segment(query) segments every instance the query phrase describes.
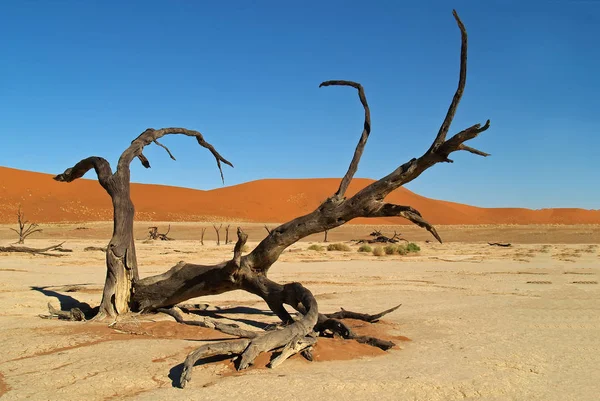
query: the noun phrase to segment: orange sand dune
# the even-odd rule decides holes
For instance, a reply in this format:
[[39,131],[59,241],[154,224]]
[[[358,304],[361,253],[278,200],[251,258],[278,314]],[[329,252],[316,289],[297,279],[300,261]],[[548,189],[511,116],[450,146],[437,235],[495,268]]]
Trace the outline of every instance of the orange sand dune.
[[[136,219],[148,221],[215,221],[282,222],[310,212],[338,188],[339,179],[266,179],[207,191],[166,186],[142,184],[132,184],[132,196],[136,209]],[[81,179],[71,183],[60,183],[53,180],[51,175],[0,167],[0,223],[12,223],[16,221],[15,213],[20,203],[29,220],[41,223],[56,222],[101,221],[112,219],[112,208],[110,198],[96,180]],[[403,187],[388,196],[387,201],[412,206],[419,210],[427,220],[434,224],[600,224],[600,210],[568,209],[552,209],[534,210],[519,208],[482,208],[421,197]],[[401,218],[379,218],[375,219],[357,219],[351,222],[361,224],[403,224],[408,222]],[[352,195],[373,181],[368,179],[354,179],[347,193]]]

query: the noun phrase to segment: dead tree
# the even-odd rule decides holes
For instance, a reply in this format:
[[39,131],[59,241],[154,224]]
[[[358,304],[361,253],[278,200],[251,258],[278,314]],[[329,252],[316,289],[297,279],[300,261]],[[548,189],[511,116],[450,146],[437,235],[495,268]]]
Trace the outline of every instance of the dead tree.
[[[114,314],[129,310],[143,312],[172,309],[177,304],[193,298],[236,290],[243,290],[261,297],[285,325],[281,330],[237,333],[241,339],[204,345],[189,354],[185,361],[180,383],[182,387],[190,380],[194,364],[201,358],[217,355],[240,355],[238,369],[247,368],[260,353],[283,347],[282,356],[279,361],[314,344],[316,333],[332,332],[346,338],[352,338],[386,349],[390,347],[390,343],[376,339],[357,337],[338,317],[350,316],[373,322],[398,307],[373,315],[367,315],[346,311],[339,314],[319,314],[317,301],[310,291],[299,283],[280,284],[268,278],[269,269],[287,248],[302,238],[338,227],[355,218],[388,217],[402,217],[426,229],[441,243],[441,239],[433,226],[427,222],[417,210],[409,206],[385,203],[386,196],[396,189],[420,176],[427,169],[440,162],[451,162],[450,154],[457,151],[466,151],[482,156],[489,155],[464,144],[489,128],[489,119],[483,126],[476,124],[447,139],[447,135],[466,83],[467,33],[457,14],[453,13],[461,33],[461,47],[459,84],[444,120],[429,149],[422,155],[399,166],[389,174],[364,188],[353,196],[346,198],[346,191],[356,171],[371,130],[370,111],[363,87],[356,82],[336,80],[323,82],[320,86],[348,86],[356,89],[364,111],[363,130],[349,167],[336,192],[323,202],[312,212],[294,219],[275,228],[247,255],[241,254],[248,237],[239,227],[232,259],[215,265],[203,265],[181,262],[162,274],[138,280],[134,253],[125,251],[132,248],[133,206],[129,198],[129,164],[135,155],[139,157],[144,146],[151,143],[157,131],[146,132],[131,145],[133,149],[125,152],[116,174],[127,174],[125,183],[116,187],[127,191],[125,199],[121,196],[115,204],[115,234],[119,247],[112,245],[109,251],[109,273],[116,271],[120,275],[114,275],[114,284],[108,285],[109,289],[119,288],[116,295],[120,296],[119,307],[110,307]],[[111,175],[106,171],[108,164],[86,161],[61,175],[63,181],[71,181],[82,176],[85,171],[95,167],[103,185],[114,194],[114,183],[106,181]],[[293,307],[302,316],[295,320],[283,305]],[[123,274],[124,269],[135,270],[135,275],[131,280],[132,273]],[[231,328],[213,326],[224,333]],[[218,160],[222,160],[213,148],[213,153]]]
[[167,236],[170,231],[170,226],[169,224],[167,232],[163,234],[158,232],[158,227],[156,226],[148,227],[149,231],[149,240],[156,240],[169,241],[174,239]]
[[264,225],[264,227],[268,234],[269,236],[271,233],[271,229],[266,225]]
[[133,232],[134,207],[130,195],[130,164],[136,157],[146,169],[151,165],[142,152],[144,147],[153,143],[164,148],[172,159],[175,159],[167,147],[158,142],[161,137],[172,134],[181,134],[195,138],[199,145],[209,150],[215,158],[223,180],[221,162],[231,166],[233,165],[221,156],[212,145],[206,142],[200,132],[181,128],[165,128],[157,130],[149,128],[139,135],[121,155],[114,173],[109,162],[101,157],[93,156],[82,160],[53,179],[62,182],[71,182],[81,177],[91,169],[95,170],[100,184],[112,198],[114,214],[113,234],[107,248],[107,272],[102,299],[97,318],[114,317],[130,310],[132,292],[134,283],[139,280]]
[[9,228],[20,236],[17,244],[24,244],[25,239],[29,236],[37,232],[41,232],[44,230],[37,228],[39,224],[33,223],[29,224],[21,210],[21,206],[19,204],[17,215],[19,228],[18,231],[13,228]]
[[324,233],[324,241],[322,242],[328,242],[328,234],[329,230],[325,230]]
[[225,239],[225,243],[226,245],[230,242],[229,237],[229,231],[230,225],[227,225],[225,229],[226,236]]
[[204,237],[206,230],[206,229],[204,226],[201,231],[201,245],[204,245]]
[[217,244],[219,247],[220,243],[220,229],[222,228],[222,224],[217,228],[215,224],[213,224],[213,227],[216,233],[217,239]]

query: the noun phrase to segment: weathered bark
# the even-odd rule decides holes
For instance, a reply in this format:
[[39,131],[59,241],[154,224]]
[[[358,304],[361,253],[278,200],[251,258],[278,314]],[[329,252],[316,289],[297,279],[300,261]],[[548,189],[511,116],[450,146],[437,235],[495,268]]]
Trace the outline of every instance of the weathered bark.
[[100,183],[110,196],[113,204],[113,235],[108,245],[106,253],[107,272],[102,300],[97,318],[113,317],[129,311],[132,291],[134,282],[139,280],[133,232],[134,207],[130,195],[130,165],[133,159],[137,157],[145,168],[150,168],[149,160],[142,153],[144,147],[154,142],[165,149],[173,159],[169,150],[157,141],[162,136],[170,134],[180,134],[195,137],[200,146],[208,149],[215,158],[223,180],[221,162],[232,166],[230,162],[223,158],[203,137],[199,132],[181,128],[164,128],[159,130],[147,129],[138,136],[122,154],[119,159],[116,172],[113,173],[109,163],[103,158],[94,156],[82,160],[61,174],[54,177],[55,181],[70,182],[81,177],[93,167]]
[[37,232],[42,232],[42,229],[36,228],[39,226],[37,223],[33,223],[29,224],[21,210],[21,206],[19,205],[17,216],[19,228],[18,230],[11,228],[9,229],[18,234],[19,238],[17,244],[24,244],[25,239],[29,236]]
[[226,245],[230,242],[229,239],[229,231],[230,225],[227,225],[225,229],[226,235],[225,239],[225,243]]
[[201,231],[201,237],[200,242],[201,240],[201,245],[204,245],[204,237],[206,230],[207,229],[203,227]]
[[328,234],[329,230],[325,230],[324,233],[324,241],[322,242],[328,242]]

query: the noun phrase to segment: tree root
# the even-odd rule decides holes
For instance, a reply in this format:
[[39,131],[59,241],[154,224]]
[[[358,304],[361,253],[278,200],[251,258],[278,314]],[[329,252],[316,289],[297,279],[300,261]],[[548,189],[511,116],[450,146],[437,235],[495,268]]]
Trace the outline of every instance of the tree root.
[[[191,379],[192,370],[194,365],[199,359],[216,355],[229,355],[236,354],[240,355],[237,370],[243,370],[250,366],[260,353],[276,349],[289,344],[298,342],[312,331],[317,322],[319,316],[317,302],[310,291],[298,283],[291,283],[283,286],[285,297],[290,304],[301,304],[306,311],[303,317],[281,329],[267,332],[250,339],[243,339],[204,345],[189,354],[186,358],[180,380],[180,385],[183,389]],[[287,346],[286,355],[291,356],[294,350],[300,347],[295,344]],[[277,362],[276,366],[285,360],[285,355]],[[303,346],[298,352],[307,346]]]
[[161,308],[157,309],[157,312],[165,313],[173,317],[179,323],[214,329],[229,335],[244,338],[255,338],[261,334],[260,332],[245,330],[234,324],[230,324],[222,323],[212,319],[204,317],[200,320],[186,320],[183,311],[178,307],[173,307],[171,308]]
[[[298,300],[297,306],[303,316],[299,319],[281,329],[263,333],[251,332],[254,336],[235,340],[203,345],[188,355],[184,362],[184,366],[180,379],[180,387],[184,388],[191,379],[193,367],[198,360],[217,355],[239,355],[237,370],[243,370],[250,366],[258,355],[263,352],[281,350],[279,354],[269,362],[268,367],[275,368],[295,354],[300,353],[307,359],[312,361],[312,348],[317,341],[317,334],[327,335],[326,331],[346,339],[350,339],[385,350],[392,348],[395,343],[373,337],[357,335],[346,325],[337,318],[350,318],[372,323],[377,322],[381,317],[398,309],[401,304],[389,309],[373,315],[342,310],[331,314],[318,314],[316,301],[310,292],[298,283],[284,285],[287,300],[291,304]],[[216,326],[216,321],[185,321],[183,314],[179,308],[174,308],[158,310],[172,316],[181,323],[198,325],[204,327],[212,327],[225,333],[235,335],[231,325]],[[289,297],[289,291],[295,291],[293,298]]]

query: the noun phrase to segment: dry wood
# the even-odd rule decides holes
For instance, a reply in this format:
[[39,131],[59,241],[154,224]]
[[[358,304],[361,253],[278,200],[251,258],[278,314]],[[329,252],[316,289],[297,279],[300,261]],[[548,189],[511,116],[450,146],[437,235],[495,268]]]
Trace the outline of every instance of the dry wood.
[[[489,155],[464,144],[489,128],[489,120],[483,125],[476,124],[446,139],[466,83],[467,47],[467,32],[457,14],[453,12],[461,34],[461,49],[459,83],[445,118],[430,148],[421,156],[410,160],[347,199],[345,194],[356,172],[371,131],[371,116],[364,89],[358,82],[342,80],[324,81],[320,86],[346,86],[356,89],[364,111],[363,129],[348,169],[336,191],[312,212],[296,218],[273,229],[265,226],[268,234],[248,255],[241,255],[248,236],[238,227],[233,259],[213,265],[202,265],[180,262],[162,274],[139,279],[133,239],[133,206],[129,193],[129,165],[136,156],[146,168],[150,165],[142,152],[143,148],[164,135],[178,133],[194,137],[215,156],[222,177],[221,162],[232,165],[224,159],[195,131],[178,128],[144,131],[121,156],[114,175],[106,160],[96,157],[86,158],[54,179],[69,182],[82,176],[91,168],[95,169],[100,183],[112,197],[114,208],[115,230],[107,251],[107,277],[99,316],[112,316],[130,311],[166,311],[183,323],[191,324],[172,306],[193,298],[239,290],[244,290],[260,297],[285,325],[283,329],[264,332],[255,337],[204,345],[189,354],[185,361],[180,383],[182,387],[190,380],[194,364],[200,359],[214,355],[239,355],[237,369],[243,369],[249,366],[261,352],[284,348],[285,356],[307,342],[306,336],[316,332],[325,335],[336,335],[386,349],[394,346],[391,342],[367,336],[358,336],[337,317],[353,317],[372,323],[398,307],[373,315],[344,311],[328,315],[319,314],[317,302],[309,290],[298,283],[278,284],[267,277],[270,268],[288,247],[309,235],[328,231],[356,218],[389,217],[402,217],[427,230],[441,243],[441,238],[434,227],[426,221],[418,211],[409,206],[386,203],[384,199],[393,191],[419,177],[426,170],[440,162],[452,162],[448,155],[457,151],[465,151],[482,156]],[[295,320],[283,305],[288,305],[298,311],[301,317]],[[237,332],[231,326],[222,326],[221,329]],[[213,225],[220,245],[219,228]],[[310,358],[310,346],[302,352]]]
[[157,226],[148,227],[149,232],[149,236],[148,239],[151,240],[158,240],[169,241],[174,239],[167,236],[170,231],[170,224],[166,233],[159,233],[158,228]]
[[[108,161],[103,158],[94,156],[82,160],[53,178],[58,182],[71,182],[83,176],[91,169],[95,170],[100,184],[110,196],[113,204],[114,214],[113,218],[114,224],[113,234],[107,248],[107,272],[102,299],[97,319],[102,319],[106,317],[115,317],[130,310],[131,298],[134,282],[139,279],[133,232],[134,207],[130,195],[130,165],[134,158],[138,158],[144,167],[150,168],[149,160],[142,154],[144,147],[152,143],[162,146],[157,140],[166,135],[180,134],[195,138],[199,145],[209,150],[215,158],[223,181],[223,175],[221,163],[234,166],[219,154],[212,145],[206,142],[200,132],[181,128],[165,128],[157,130],[150,128],[142,132],[121,155],[114,173]],[[172,154],[163,146],[172,158]]]
[[225,239],[225,243],[226,245],[230,242],[229,239],[229,231],[230,225],[227,225],[225,229],[226,235]]
[[50,246],[45,248],[34,248],[22,246],[18,246],[10,245],[6,247],[0,247],[0,252],[8,252],[27,253],[37,255],[49,256],[54,257],[59,257],[64,255],[49,253],[50,251],[63,252],[71,252],[73,251],[70,249],[61,248],[64,242],[59,244]]
[[504,243],[492,242],[488,242],[488,245],[493,246],[506,247],[510,247],[513,245],[510,243]]
[[78,308],[73,308],[68,311],[69,312],[56,309],[49,303],[47,304],[49,312],[49,315],[39,315],[39,317],[46,319],[56,319],[74,321],[85,321],[86,319],[84,313]]
[[201,245],[204,245],[204,237],[206,230],[206,229],[204,226],[201,230],[201,237],[200,242],[201,240]]
[[13,231],[18,234],[19,238],[17,244],[24,244],[25,239],[29,236],[35,233],[44,231],[41,229],[37,228],[39,225],[35,223],[30,223],[26,220],[21,208],[20,204],[19,206],[17,216],[19,228],[18,231],[13,228],[9,229]]

